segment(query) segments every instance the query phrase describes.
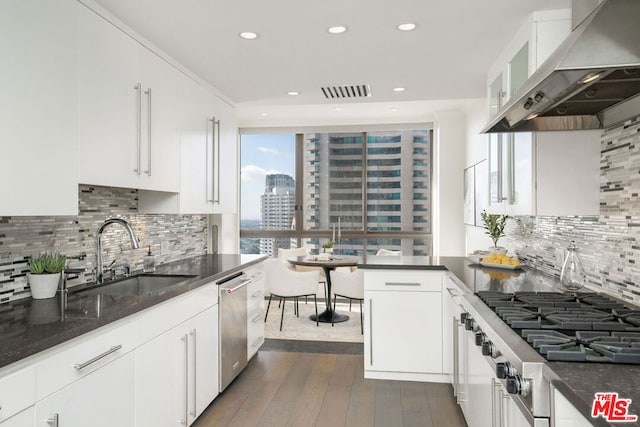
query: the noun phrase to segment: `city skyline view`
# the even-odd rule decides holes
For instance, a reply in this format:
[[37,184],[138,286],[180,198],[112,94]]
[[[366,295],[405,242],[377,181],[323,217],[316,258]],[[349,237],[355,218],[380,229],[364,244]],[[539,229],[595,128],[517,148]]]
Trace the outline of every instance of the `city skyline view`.
[[295,177],[295,134],[263,134],[259,135],[243,134],[241,140],[241,220],[261,220],[261,197],[264,193],[265,179],[268,174],[283,174]]

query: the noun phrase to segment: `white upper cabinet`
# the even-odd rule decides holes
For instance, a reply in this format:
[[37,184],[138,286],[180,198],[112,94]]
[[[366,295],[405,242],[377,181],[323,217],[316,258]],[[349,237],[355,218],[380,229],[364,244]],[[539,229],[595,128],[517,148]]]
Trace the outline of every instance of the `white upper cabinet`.
[[179,153],[178,127],[175,109],[178,86],[179,72],[112,24],[84,6],[80,5],[78,15],[79,70],[78,75],[79,125],[78,131],[80,152],[79,179],[80,183],[165,191],[178,191],[179,177],[178,157]]
[[0,98],[0,144],[4,161],[0,170],[0,215],[78,215],[77,161],[77,88],[76,2],[72,0],[45,2],[33,0],[0,1],[0,43],[2,94]]
[[490,134],[489,138],[490,198],[487,212],[492,213],[515,215],[549,215],[554,216],[599,215],[599,190],[600,130],[591,131]]
[[192,214],[222,213],[228,214],[237,212],[238,171],[237,130],[234,108],[194,81],[185,76],[179,83],[180,88],[177,105],[180,111],[176,116],[178,120],[180,147],[180,188],[178,194],[170,194],[158,192],[139,192],[139,211],[149,213],[169,213]]
[[493,117],[497,112],[549,56],[569,34],[571,30],[571,9],[560,9],[534,12],[525,24],[509,43],[487,73],[487,95],[489,103],[489,116]]

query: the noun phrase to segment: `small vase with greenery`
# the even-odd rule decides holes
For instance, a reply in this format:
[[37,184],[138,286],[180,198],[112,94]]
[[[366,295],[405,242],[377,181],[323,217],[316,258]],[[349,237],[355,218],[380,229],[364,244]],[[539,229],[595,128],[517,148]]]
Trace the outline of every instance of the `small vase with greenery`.
[[490,251],[495,252],[501,252],[506,253],[505,249],[498,246],[498,242],[501,237],[505,236],[504,229],[506,225],[506,222],[509,217],[508,215],[491,214],[487,214],[487,211],[482,211],[481,216],[486,231],[485,233],[490,236],[493,243],[493,247],[489,248]]
[[333,241],[328,241],[328,242],[322,245],[322,252],[327,253],[333,253],[333,249],[334,243]]
[[30,271],[27,275],[31,290],[32,297],[35,299],[44,299],[54,297],[57,291],[62,271],[64,270],[66,263],[66,257],[58,253],[52,253],[46,252],[36,256],[32,256],[29,262]]

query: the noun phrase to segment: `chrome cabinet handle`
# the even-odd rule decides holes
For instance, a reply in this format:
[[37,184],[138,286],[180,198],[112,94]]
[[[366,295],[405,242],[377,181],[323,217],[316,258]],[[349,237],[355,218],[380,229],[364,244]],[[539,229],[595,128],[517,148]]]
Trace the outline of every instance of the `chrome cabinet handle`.
[[253,298],[257,297],[263,294],[263,292],[264,291],[260,290],[251,295],[252,299]]
[[[211,193],[209,190],[209,184],[210,186],[209,177],[209,136],[208,132],[209,126],[207,122],[206,131],[206,150],[205,163],[206,199],[206,203],[214,203],[213,186],[213,182],[211,182]],[[207,121],[212,123],[211,146],[212,153],[211,156],[211,179],[213,180],[214,175],[213,170],[215,159],[215,146],[214,148],[215,140],[215,117],[213,117]]]
[[138,83],[134,88],[137,92],[136,96],[137,100],[137,130],[136,128],[137,136],[137,160],[136,167],[134,171],[137,175],[141,174],[141,123],[141,102],[142,104],[141,95],[142,97],[141,83]]
[[252,346],[253,347],[257,347],[262,340],[263,338],[262,336],[258,338],[251,344]]
[[459,294],[452,292],[455,290],[451,288],[446,288],[446,289],[450,295],[450,296],[455,297],[459,296]]
[[237,290],[243,287],[252,281],[253,280],[249,279],[245,281],[244,281],[240,284],[232,288],[223,288],[223,291],[227,294],[231,294]]
[[193,362],[194,360],[193,369],[193,380],[192,384],[193,392],[193,410],[188,413],[193,417],[197,416],[196,415],[197,407],[196,408],[197,398],[197,388],[196,384],[197,374],[197,332],[195,328],[189,333],[193,338]]
[[185,384],[184,391],[184,416],[185,414],[184,420],[179,421],[180,424],[188,425],[188,364],[188,353],[189,355],[188,346],[188,334],[184,334],[180,339],[184,344],[184,386]]
[[459,375],[458,360],[459,356],[458,341],[458,328],[459,322],[454,315],[453,318],[453,367],[454,393],[457,398],[456,400],[459,404],[458,394],[459,396]]
[[54,427],[58,427],[59,425],[59,414],[57,413],[55,413],[52,418],[47,419],[46,422],[46,423],[51,425]]
[[396,282],[385,282],[385,286],[419,286],[422,284],[418,283],[414,283]]
[[148,124],[147,122],[148,128],[147,138],[148,148],[148,169],[144,172],[149,176],[151,176],[151,165],[152,131],[152,91],[150,87],[144,92],[147,96],[148,100]]
[[369,299],[369,324],[370,328],[369,330],[370,352],[370,364],[372,367],[373,363],[373,324],[372,320],[373,318],[372,303],[373,305],[372,299]]
[[262,314],[260,314],[262,313],[258,314],[252,318],[251,322],[254,323],[255,323],[261,320],[262,318]]
[[118,345],[110,347],[110,349],[96,356],[89,360],[82,363],[80,363],[74,364],[74,368],[77,370],[81,370],[88,366],[121,349],[122,349],[122,345]]
[[217,151],[216,160],[217,160],[216,165],[217,170],[216,171],[216,184],[215,182],[217,192],[214,195],[214,203],[220,204],[220,162],[221,154],[220,156],[221,147],[220,134],[220,130],[221,124],[219,119],[214,124],[214,126],[217,125],[216,132]]

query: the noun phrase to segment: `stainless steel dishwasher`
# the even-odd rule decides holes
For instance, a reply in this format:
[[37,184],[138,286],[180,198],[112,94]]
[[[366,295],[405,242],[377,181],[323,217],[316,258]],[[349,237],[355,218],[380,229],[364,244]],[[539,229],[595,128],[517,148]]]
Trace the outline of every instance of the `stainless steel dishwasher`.
[[247,284],[252,282],[245,273],[237,273],[218,282],[219,288],[220,321],[220,391],[222,392],[244,368],[247,364]]

